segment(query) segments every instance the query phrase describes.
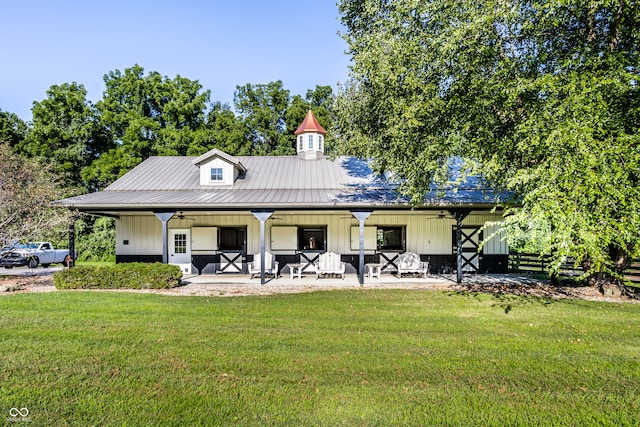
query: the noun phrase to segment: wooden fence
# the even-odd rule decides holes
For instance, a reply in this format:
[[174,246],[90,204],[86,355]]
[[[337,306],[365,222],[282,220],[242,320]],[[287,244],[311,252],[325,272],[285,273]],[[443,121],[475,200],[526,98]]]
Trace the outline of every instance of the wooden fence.
[[[541,256],[537,254],[510,252],[509,257],[509,271],[514,272],[541,273],[549,273],[550,256]],[[625,278],[635,285],[640,286],[640,260],[635,260],[625,272]],[[561,266],[560,274],[567,276],[577,276],[583,273],[581,266],[575,267],[573,260],[568,260]]]

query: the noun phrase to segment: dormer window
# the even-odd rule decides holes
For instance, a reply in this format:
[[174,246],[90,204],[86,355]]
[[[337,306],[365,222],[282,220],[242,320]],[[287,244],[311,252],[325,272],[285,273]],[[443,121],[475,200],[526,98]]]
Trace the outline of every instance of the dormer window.
[[192,161],[192,162],[200,171],[200,186],[228,186],[233,185],[236,179],[246,174],[247,170],[238,159],[223,152],[217,149],[213,149]]
[[223,181],[223,170],[224,169],[215,167],[216,168],[211,168],[211,181]]

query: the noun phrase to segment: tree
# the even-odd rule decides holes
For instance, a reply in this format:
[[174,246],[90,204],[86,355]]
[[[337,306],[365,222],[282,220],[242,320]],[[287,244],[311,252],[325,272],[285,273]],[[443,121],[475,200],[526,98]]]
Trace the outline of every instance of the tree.
[[[47,98],[39,102],[35,102],[32,110],[33,116],[32,130],[27,137],[15,145],[16,151],[25,156],[38,159],[42,163],[52,164],[52,172],[59,176],[66,187],[80,187],[82,182],[81,172],[102,154],[113,145],[111,141],[98,123],[96,110],[86,98],[87,93],[83,85],[74,82],[70,84],[54,85],[47,91]],[[85,191],[90,188],[89,184],[83,185]]]
[[231,155],[248,155],[251,151],[251,143],[246,133],[246,128],[243,123],[234,113],[228,105],[218,102],[214,102],[206,116],[206,120],[204,126],[204,131],[198,134],[196,139],[192,141],[187,151],[187,155],[197,156],[205,153],[213,148],[217,148]]
[[173,79],[162,77],[158,72],[151,72],[145,76],[143,67],[136,65],[122,72],[118,70],[110,72],[104,78],[106,86],[103,99],[95,105],[101,115],[101,123],[109,132],[117,146],[104,154],[87,169],[83,176],[86,180],[96,180],[100,187],[110,183],[150,156],[159,155],[186,155],[192,141],[200,139],[205,122],[204,111],[210,95],[209,91],[201,92],[202,88],[199,82],[178,76]]
[[7,143],[12,147],[19,145],[27,136],[29,131],[27,124],[16,115],[16,114],[0,110],[0,144]]
[[41,235],[48,230],[54,229],[68,220],[67,209],[53,209],[50,203],[62,197],[63,193],[56,185],[55,176],[47,165],[42,165],[13,153],[7,144],[0,144],[0,244],[7,244],[22,240],[28,240]]
[[447,167],[450,156],[462,156],[493,185],[508,191],[514,197],[506,202],[505,232],[512,238],[530,230],[550,230],[546,237],[537,239],[544,253],[552,255],[555,269],[567,258],[577,259],[591,279],[618,279],[631,258],[640,256],[640,144],[638,131],[640,107],[638,64],[640,41],[640,12],[632,1],[595,0],[570,2],[560,0],[540,1],[489,0],[481,2],[451,0],[382,2],[370,0],[343,0],[339,5],[353,62],[350,80],[341,91],[337,103],[337,133],[346,152],[373,158],[377,168],[393,170],[417,203],[435,182],[447,181]]
[[252,146],[251,155],[266,155],[271,154],[282,155],[295,154],[294,146],[293,131],[287,132],[286,114],[290,101],[290,90],[284,89],[282,81],[278,81],[264,84],[237,86],[234,95],[234,106],[245,124]]

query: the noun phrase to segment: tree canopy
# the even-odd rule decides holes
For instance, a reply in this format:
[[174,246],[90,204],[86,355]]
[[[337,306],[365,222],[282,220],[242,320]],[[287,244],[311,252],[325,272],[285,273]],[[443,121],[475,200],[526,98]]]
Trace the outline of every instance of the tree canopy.
[[[101,99],[94,105],[87,100],[84,86],[75,82],[51,86],[43,100],[34,103],[32,123],[25,122],[12,113],[0,110],[0,144],[8,144],[0,153],[3,169],[0,174],[6,176],[0,184],[0,191],[5,203],[3,214],[22,217],[24,213],[14,213],[22,199],[27,210],[33,207],[20,192],[20,182],[10,180],[13,166],[21,171],[14,178],[23,180],[23,185],[46,203],[54,199],[104,188],[149,156],[178,155],[198,156],[216,147],[232,155],[294,154],[295,139],[293,133],[302,121],[308,109],[312,108],[324,127],[330,126],[333,92],[330,86],[317,86],[307,91],[305,97],[290,94],[281,81],[237,86],[234,108],[218,101],[210,102],[210,91],[203,89],[199,82],[180,76],[170,78],[153,71],[147,73],[140,65],[123,70],[111,71],[104,76],[106,88]],[[112,222],[85,217],[78,222],[78,248],[100,248],[82,251],[81,258],[108,258],[112,256]],[[0,239],[42,238],[42,231],[52,228],[27,226],[24,230],[8,230],[7,217],[0,217],[0,228],[5,227]],[[48,174],[45,182],[39,180]]]
[[472,170],[515,197],[505,202],[505,230],[513,245],[521,244],[520,237],[535,234],[540,251],[553,255],[556,265],[570,257],[581,262],[590,276],[618,276],[631,258],[640,256],[640,148],[638,131],[640,108],[639,77],[640,11],[634,1],[588,0],[569,2],[561,0],[539,1],[492,0],[477,2],[468,0],[398,1],[342,0],[339,5],[352,60],[350,81],[341,89],[336,106],[336,129],[345,152],[373,158],[378,169],[394,171],[417,203],[435,182],[446,182],[448,161],[453,155],[471,159]]
[[22,157],[14,153],[7,144],[3,142],[0,146],[0,245],[10,244],[17,241],[31,238],[36,235],[41,235],[63,223],[68,217],[66,209],[52,209],[51,203],[60,198],[63,193],[57,185],[55,176],[48,167],[39,165],[33,160]]

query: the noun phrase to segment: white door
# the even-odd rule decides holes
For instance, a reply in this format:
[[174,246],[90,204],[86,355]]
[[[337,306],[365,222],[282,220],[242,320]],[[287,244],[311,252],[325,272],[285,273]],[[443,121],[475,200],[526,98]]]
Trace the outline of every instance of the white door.
[[169,264],[179,265],[184,273],[191,273],[191,236],[190,229],[171,229],[169,232]]

